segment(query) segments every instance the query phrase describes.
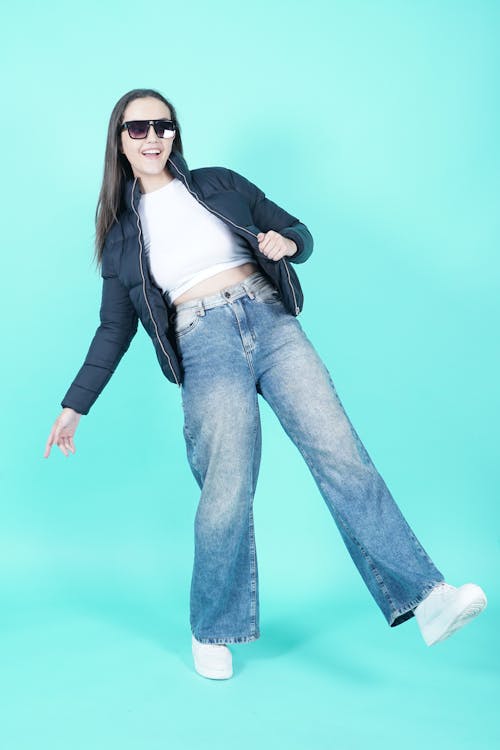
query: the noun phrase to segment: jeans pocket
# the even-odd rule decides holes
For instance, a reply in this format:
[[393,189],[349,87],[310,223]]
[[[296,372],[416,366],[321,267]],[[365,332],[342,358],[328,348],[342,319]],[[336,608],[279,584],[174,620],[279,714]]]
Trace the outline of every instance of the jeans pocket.
[[200,316],[197,311],[197,308],[191,307],[183,308],[177,311],[174,317],[174,328],[176,336],[182,336],[196,328],[200,320]]

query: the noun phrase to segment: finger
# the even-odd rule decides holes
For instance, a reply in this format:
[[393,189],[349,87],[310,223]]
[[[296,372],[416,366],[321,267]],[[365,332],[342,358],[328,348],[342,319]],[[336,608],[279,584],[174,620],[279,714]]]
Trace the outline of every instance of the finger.
[[274,234],[273,230],[269,230],[265,235],[263,239],[260,244],[261,249],[269,249],[269,245],[272,241],[273,235]]
[[272,244],[269,255],[270,259],[274,260],[278,260],[281,256],[281,250],[282,246],[280,241],[275,240]]
[[49,457],[51,448],[51,445],[47,442],[43,456],[44,457],[46,458]]
[[53,437],[52,432],[51,432],[46,442],[44,457],[48,457],[50,453],[51,447],[53,443]]
[[269,248],[269,257],[274,260],[278,250],[279,250],[279,244],[276,240],[276,238],[273,238]]
[[59,440],[58,445],[61,451],[67,456],[68,454],[63,440]]
[[273,249],[275,245],[274,231],[273,234],[271,229],[270,232],[268,232],[264,241],[262,244],[261,249],[265,252],[266,256],[272,258],[271,254]]

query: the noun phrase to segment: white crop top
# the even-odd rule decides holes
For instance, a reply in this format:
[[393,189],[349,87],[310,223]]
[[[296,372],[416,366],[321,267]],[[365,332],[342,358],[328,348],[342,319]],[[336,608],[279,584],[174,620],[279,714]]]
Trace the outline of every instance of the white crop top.
[[255,260],[251,249],[243,239],[233,233],[225,223],[201,204],[177,177],[157,190],[141,194],[138,208],[143,232],[145,251],[149,255],[150,267],[154,280],[168,296],[170,304],[179,296],[197,283],[223,270]]

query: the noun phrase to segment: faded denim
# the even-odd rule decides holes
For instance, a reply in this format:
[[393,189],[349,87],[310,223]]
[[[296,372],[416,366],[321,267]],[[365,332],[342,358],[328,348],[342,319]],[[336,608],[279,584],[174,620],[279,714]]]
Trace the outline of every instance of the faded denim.
[[414,616],[413,610],[443,577],[417,539],[373,463],[344,410],[328,370],[304,332],[298,319],[285,309],[279,292],[260,270],[241,281],[214,294],[179,304],[173,318],[175,334],[184,369],[184,379],[181,390],[184,415],[184,434],[189,464],[201,491],[194,524],[195,552],[190,594],[190,626],[196,639],[205,643],[243,643],[260,637],[258,573],[253,517],[253,503],[261,456],[261,432],[258,393],[268,402],[306,462],[362,578],[391,628]]

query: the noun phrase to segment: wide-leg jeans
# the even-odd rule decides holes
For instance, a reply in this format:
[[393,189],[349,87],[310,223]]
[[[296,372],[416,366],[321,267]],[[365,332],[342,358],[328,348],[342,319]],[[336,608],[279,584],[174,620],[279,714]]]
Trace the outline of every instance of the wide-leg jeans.
[[179,304],[173,317],[176,339],[185,374],[181,388],[187,458],[201,493],[194,521],[194,561],[190,594],[190,626],[196,639],[205,643],[243,643],[260,637],[258,575],[253,514],[253,504],[261,456],[261,431],[258,394],[267,401],[306,462],[355,565],[391,628],[414,616],[413,609],[444,578],[413,533],[346,414],[328,370],[305,333],[298,319],[286,310],[278,288],[259,270],[240,281],[213,294]]

